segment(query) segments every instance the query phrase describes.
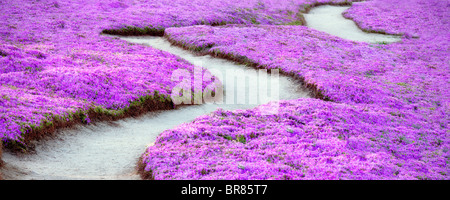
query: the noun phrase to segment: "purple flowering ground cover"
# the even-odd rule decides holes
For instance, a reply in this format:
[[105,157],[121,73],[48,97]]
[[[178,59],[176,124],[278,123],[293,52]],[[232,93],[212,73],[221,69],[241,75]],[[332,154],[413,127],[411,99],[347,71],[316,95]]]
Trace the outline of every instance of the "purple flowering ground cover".
[[329,100],[305,99],[281,101],[280,113],[271,116],[261,115],[260,108],[240,111],[218,111],[207,116],[203,116],[192,122],[164,132],[159,137],[154,146],[149,147],[143,155],[144,170],[154,179],[449,179],[450,154],[449,127],[450,116],[449,107],[449,36],[450,3],[441,1],[401,1],[375,0],[351,8],[345,13],[345,17],[354,19],[362,29],[378,32],[403,35],[402,41],[394,44],[372,44],[348,41],[300,26],[286,26],[256,25],[252,26],[232,25],[218,27],[198,26],[166,29],[165,35],[172,41],[186,48],[255,65],[264,68],[277,68],[285,73],[303,80],[317,89]]
[[281,109],[277,115],[263,115],[256,109],[231,112],[220,110],[210,115],[197,118],[194,122],[163,132],[158,138],[154,146],[148,148],[145,155],[146,170],[152,172],[154,179],[353,179],[414,179],[418,178],[437,179],[448,179],[448,139],[444,137],[442,131],[434,131],[433,125],[422,121],[413,121],[408,117],[404,118],[392,115],[383,108],[333,103],[312,99],[301,99],[281,102]]
[[[396,44],[368,44],[347,41],[300,26],[278,26],[285,24],[304,25],[300,12],[321,4],[349,4],[347,0],[294,0],[290,1],[258,0],[241,1],[201,0],[121,0],[96,1],[92,0],[5,0],[0,3],[0,136],[5,143],[22,142],[30,131],[52,126],[58,121],[80,120],[89,123],[93,114],[122,115],[126,109],[150,99],[163,103],[169,101],[169,93],[176,83],[170,80],[171,72],[177,69],[193,70],[193,66],[168,53],[101,35],[100,33],[165,35],[172,40],[187,47],[260,65],[265,68],[277,68],[314,86],[328,101],[316,99],[301,99],[281,102],[280,112],[272,116],[261,116],[257,109],[232,112],[219,111],[162,133],[153,147],[148,148],[143,156],[145,172],[155,179],[449,179],[449,95],[448,24],[450,7],[446,1],[376,0],[352,7],[345,15],[366,30],[404,35],[403,42]],[[185,27],[199,24],[222,25],[230,23],[243,25]]]

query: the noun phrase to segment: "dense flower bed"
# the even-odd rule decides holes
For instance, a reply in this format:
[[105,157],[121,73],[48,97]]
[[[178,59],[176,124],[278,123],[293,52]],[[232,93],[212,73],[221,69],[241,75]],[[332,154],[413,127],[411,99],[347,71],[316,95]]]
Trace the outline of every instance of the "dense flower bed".
[[391,44],[370,44],[343,40],[305,27],[291,26],[271,26],[263,25],[253,26],[231,25],[221,27],[199,26],[166,29],[166,36],[171,40],[187,48],[248,63],[253,63],[265,68],[277,68],[316,87],[331,101],[309,100],[300,100],[283,101],[279,114],[262,117],[259,109],[232,112],[222,111],[198,118],[194,123],[184,124],[177,128],[163,132],[153,147],[148,148],[142,158],[147,171],[152,173],[154,179],[375,179],[448,179],[450,159],[449,126],[450,119],[449,62],[448,3],[439,1],[397,1],[378,0],[356,6],[346,13],[347,17],[355,19],[362,28],[404,36],[402,42]]
[[312,99],[298,99],[300,100],[281,101],[279,114],[262,116],[259,110],[268,105],[264,105],[259,108],[232,112],[219,110],[208,116],[199,117],[195,121],[164,132],[158,138],[154,146],[148,148],[143,161],[147,164],[145,170],[151,172],[154,179],[426,179],[447,179],[449,171],[447,162],[450,155],[448,139],[443,130],[436,129],[433,124],[418,120],[411,116],[402,117],[391,115],[389,109],[372,106],[352,105],[328,102]]

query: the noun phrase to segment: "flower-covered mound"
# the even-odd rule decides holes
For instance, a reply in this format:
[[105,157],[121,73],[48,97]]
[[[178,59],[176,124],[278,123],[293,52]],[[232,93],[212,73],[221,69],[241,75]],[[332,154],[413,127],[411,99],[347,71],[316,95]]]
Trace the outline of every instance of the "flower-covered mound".
[[268,105],[264,105],[259,108],[232,112],[219,110],[208,116],[199,117],[193,122],[163,132],[158,138],[154,146],[147,148],[143,162],[147,164],[145,170],[151,172],[154,179],[426,179],[448,179],[449,140],[443,131],[435,130],[432,124],[422,121],[414,121],[412,116],[401,117],[390,114],[391,110],[374,106],[351,105],[339,103],[332,103],[314,99],[298,99],[300,100],[281,101],[279,113],[272,115],[261,115],[259,110]]
[[264,108],[231,112],[219,111],[162,133],[155,144],[147,149],[142,158],[144,173],[155,179],[449,179],[450,154],[449,149],[450,96],[449,35],[448,31],[450,15],[448,2],[438,1],[374,0],[351,8],[345,13],[346,17],[354,19],[362,29],[393,34],[404,35],[401,42],[390,44],[372,44],[348,41],[300,26],[245,25],[229,25],[220,27],[198,26],[165,29],[166,38],[186,48],[232,59],[264,68],[278,68],[285,73],[303,80],[308,85],[312,85],[324,95],[320,98],[330,101],[300,99],[281,102],[279,113],[274,115],[263,115],[258,111]]

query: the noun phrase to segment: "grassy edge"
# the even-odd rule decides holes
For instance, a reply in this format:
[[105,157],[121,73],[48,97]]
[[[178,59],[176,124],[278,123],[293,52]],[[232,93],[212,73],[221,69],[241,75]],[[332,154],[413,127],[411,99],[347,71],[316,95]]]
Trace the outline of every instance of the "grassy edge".
[[105,29],[100,33],[112,35],[131,36],[141,36],[145,35],[156,36],[163,36],[165,28],[153,28],[147,27],[141,28],[137,27],[127,26],[127,27],[119,29]]
[[[343,17],[347,19],[352,20],[358,28],[364,32],[369,33],[373,33],[385,35],[398,36],[400,36],[401,37],[405,35],[404,33],[400,33],[396,34],[387,33],[386,31],[382,30],[375,30],[364,28],[358,23],[355,21],[353,17],[347,16],[347,11],[344,11],[342,14]],[[414,36],[413,38],[418,38],[418,36]]]
[[146,180],[155,180],[153,174],[152,170],[148,171],[145,170],[146,166],[146,165],[143,160],[144,160],[143,156],[144,155],[140,156],[137,162],[136,167],[137,172],[141,179]]

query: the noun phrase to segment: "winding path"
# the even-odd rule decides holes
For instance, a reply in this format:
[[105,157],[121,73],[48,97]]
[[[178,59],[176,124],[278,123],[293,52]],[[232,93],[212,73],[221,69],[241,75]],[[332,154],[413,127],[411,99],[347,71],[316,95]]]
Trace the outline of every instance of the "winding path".
[[[222,108],[226,110],[241,109],[249,109],[257,106],[257,104],[202,104],[200,105],[185,106],[174,110],[152,112],[137,118],[132,118],[111,122],[98,123],[59,131],[56,138],[36,142],[36,153],[28,155],[15,155],[9,152],[3,152],[3,159],[6,163],[2,170],[3,179],[139,179],[135,166],[140,154],[144,152],[146,146],[151,144],[161,132],[192,120],[201,115],[210,113],[218,108]],[[343,18],[341,13],[349,7],[321,6],[311,10],[305,17],[309,27],[348,39],[370,42],[394,42],[400,39],[392,36],[376,34],[369,34],[362,31],[350,20]],[[232,70],[225,73],[224,69],[241,69],[248,74],[256,70],[243,65],[239,65],[229,61],[208,56],[197,56],[188,51],[173,46],[162,37],[122,37],[127,41],[146,45],[172,53],[195,65],[204,67],[212,71],[220,71],[224,74],[234,76],[239,75],[239,71],[233,74]],[[310,97],[309,93],[300,87],[301,84],[291,78],[279,75],[279,98],[269,100],[285,100]],[[277,80],[269,80],[270,84]],[[224,89],[228,83],[224,82]],[[257,102],[262,104],[267,102]]]

